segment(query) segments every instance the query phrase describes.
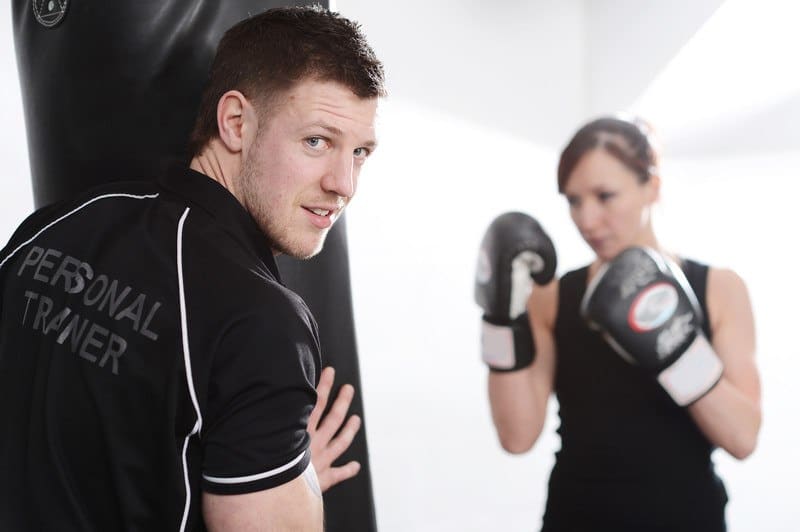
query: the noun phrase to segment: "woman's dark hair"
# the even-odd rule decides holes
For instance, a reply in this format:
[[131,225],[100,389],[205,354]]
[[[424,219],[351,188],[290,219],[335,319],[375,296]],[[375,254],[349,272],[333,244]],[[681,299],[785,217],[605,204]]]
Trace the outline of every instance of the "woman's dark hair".
[[586,153],[594,149],[601,149],[616,158],[637,175],[640,182],[645,183],[657,172],[658,162],[658,154],[652,142],[652,130],[648,124],[639,118],[628,119],[614,116],[606,116],[594,120],[586,124],[578,130],[561,153],[557,175],[559,192],[563,193],[567,182],[576,165]]

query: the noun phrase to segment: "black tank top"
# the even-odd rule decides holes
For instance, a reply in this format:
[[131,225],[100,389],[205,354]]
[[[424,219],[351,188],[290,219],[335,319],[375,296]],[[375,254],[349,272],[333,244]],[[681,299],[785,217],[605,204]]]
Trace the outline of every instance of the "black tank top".
[[[710,456],[713,447],[699,430],[685,409],[676,405],[654,378],[621,358],[598,333],[588,328],[578,311],[587,285],[588,266],[568,273],[560,281],[558,311],[555,328],[557,355],[555,390],[559,405],[561,448],[556,454],[556,463],[551,474],[543,530],[615,530],[702,530],[706,532],[724,530],[724,508],[727,498],[724,487],[715,473]],[[686,259],[682,267],[706,317],[706,286],[708,266]],[[710,329],[706,318],[702,328],[710,340]]]

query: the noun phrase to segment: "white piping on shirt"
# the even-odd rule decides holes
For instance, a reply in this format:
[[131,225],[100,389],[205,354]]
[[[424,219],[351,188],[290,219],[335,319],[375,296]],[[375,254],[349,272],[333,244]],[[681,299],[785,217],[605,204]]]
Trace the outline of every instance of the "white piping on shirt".
[[[185,438],[182,453],[182,458],[186,499],[180,531],[184,532],[187,524],[189,510],[191,503],[191,495],[188,476],[187,457],[186,457],[189,439],[193,434],[199,434],[202,426],[202,418],[196,396],[191,370],[191,363],[189,355],[189,349],[184,286],[183,277],[182,244],[183,226],[190,209],[186,208],[179,222],[177,232],[177,270],[179,283],[182,341],[185,367],[189,393],[197,416],[197,420],[191,431]],[[19,245],[0,262],[0,269],[21,249],[36,239],[45,231],[91,204],[102,199],[112,198],[155,199],[159,194],[138,195],[122,193],[113,193],[94,197],[67,213],[46,225],[28,239]]]
[[194,386],[191,367],[186,310],[183,270],[182,249],[183,226],[190,210],[187,206],[180,219],[177,230],[177,270],[178,276],[182,342],[185,368],[189,394],[198,419],[189,434],[185,437],[182,453],[182,460],[186,498],[183,516],[179,531],[184,532],[186,528],[191,501],[191,493],[189,484],[187,460],[187,450],[190,437],[201,432],[202,418]]
[[249,482],[259,480],[277,475],[291,468],[301,461],[308,451],[305,450],[298,456],[285,465],[260,473],[241,477],[215,477],[203,475],[203,478],[208,481],[223,484],[232,484]]
[[121,193],[114,193],[97,196],[91,199],[55,220],[45,226],[30,238],[18,246],[5,258],[0,263],[0,268],[22,248],[34,240],[45,231],[56,224],[82,209],[90,204],[102,199],[117,197],[122,197],[136,199],[153,199],[158,197],[159,193],[148,195],[137,195]]

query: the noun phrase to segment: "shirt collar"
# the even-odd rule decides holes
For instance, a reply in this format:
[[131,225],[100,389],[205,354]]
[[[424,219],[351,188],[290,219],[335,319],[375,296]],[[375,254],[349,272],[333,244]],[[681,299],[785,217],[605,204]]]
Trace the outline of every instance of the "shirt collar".
[[269,270],[278,281],[282,283],[275,259],[266,237],[250,214],[245,209],[232,193],[218,182],[206,175],[184,166],[175,165],[159,177],[159,184],[164,188],[188,200],[205,211],[222,225],[233,228],[245,234],[255,250]]

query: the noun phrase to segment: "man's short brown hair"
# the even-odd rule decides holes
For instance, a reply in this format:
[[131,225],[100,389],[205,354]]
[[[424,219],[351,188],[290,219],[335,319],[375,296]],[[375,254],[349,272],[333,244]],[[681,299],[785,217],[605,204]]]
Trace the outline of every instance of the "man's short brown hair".
[[383,67],[366,40],[358,24],[318,6],[274,8],[247,19],[229,29],[220,40],[188,146],[190,156],[197,156],[210,140],[218,136],[216,111],[219,100],[228,90],[238,90],[257,105],[260,114],[265,113],[270,104],[300,81],[309,79],[338,82],[347,87],[358,97],[367,98],[385,96]]

